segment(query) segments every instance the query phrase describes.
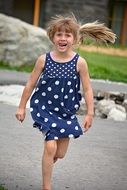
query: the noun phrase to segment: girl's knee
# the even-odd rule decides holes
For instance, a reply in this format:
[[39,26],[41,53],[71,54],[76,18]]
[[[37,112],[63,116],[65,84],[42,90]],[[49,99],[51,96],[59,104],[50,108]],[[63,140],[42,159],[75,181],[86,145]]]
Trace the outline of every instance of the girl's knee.
[[44,148],[44,152],[48,154],[49,155],[55,155],[57,149],[57,145],[55,141],[46,141],[45,144]]
[[55,156],[56,161],[58,159],[63,159],[65,156],[65,154],[61,153],[57,154]]

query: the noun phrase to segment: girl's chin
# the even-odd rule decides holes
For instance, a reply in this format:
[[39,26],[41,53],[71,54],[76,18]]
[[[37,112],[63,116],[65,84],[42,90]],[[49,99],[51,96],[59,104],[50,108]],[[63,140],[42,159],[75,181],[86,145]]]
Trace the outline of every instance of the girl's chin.
[[57,47],[58,51],[63,52],[67,51],[69,49],[66,47],[58,47],[58,49]]

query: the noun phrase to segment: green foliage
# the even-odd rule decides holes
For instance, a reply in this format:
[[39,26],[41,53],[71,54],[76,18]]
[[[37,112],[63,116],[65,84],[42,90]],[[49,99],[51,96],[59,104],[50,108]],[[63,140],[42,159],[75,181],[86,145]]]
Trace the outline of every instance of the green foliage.
[[86,60],[88,64],[90,74],[91,78],[102,79],[110,80],[112,81],[123,82],[127,83],[127,57],[114,56],[101,53],[90,52],[86,52],[84,51],[78,50],[79,54],[86,59]]
[[3,62],[0,62],[0,69],[4,69],[13,70],[27,72],[31,72],[33,70],[34,64],[29,65],[15,66],[11,66],[7,63]]
[[0,190],[8,190],[6,189],[1,185],[0,186]]

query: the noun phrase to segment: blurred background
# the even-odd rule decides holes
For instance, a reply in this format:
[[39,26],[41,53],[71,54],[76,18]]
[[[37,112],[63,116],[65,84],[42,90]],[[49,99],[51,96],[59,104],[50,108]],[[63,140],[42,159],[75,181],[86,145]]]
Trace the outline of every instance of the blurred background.
[[45,28],[46,28],[47,24],[51,17],[57,14],[62,14],[66,13],[73,12],[77,18],[78,19],[82,22],[84,23],[93,21],[98,20],[102,22],[105,22],[107,26],[111,28],[117,35],[117,39],[116,43],[124,46],[127,45],[127,0],[100,0],[102,1],[94,0],[54,0],[56,1],[50,0],[0,0],[0,12],[8,15],[14,17],[18,18],[28,23]]

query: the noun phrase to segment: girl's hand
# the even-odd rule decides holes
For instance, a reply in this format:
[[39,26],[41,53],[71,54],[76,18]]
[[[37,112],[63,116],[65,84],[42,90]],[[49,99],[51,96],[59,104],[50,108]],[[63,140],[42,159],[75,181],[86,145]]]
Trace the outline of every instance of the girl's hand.
[[25,109],[18,108],[18,109],[15,115],[18,121],[19,120],[21,122],[23,122],[25,118],[26,112],[25,114]]
[[84,132],[84,133],[87,132],[92,125],[93,117],[93,115],[87,114],[85,117],[85,119],[83,123],[83,128],[85,129]]

